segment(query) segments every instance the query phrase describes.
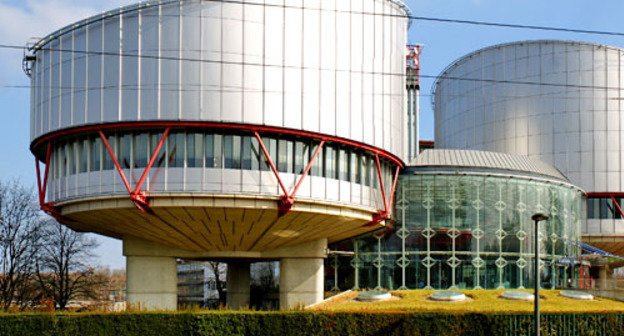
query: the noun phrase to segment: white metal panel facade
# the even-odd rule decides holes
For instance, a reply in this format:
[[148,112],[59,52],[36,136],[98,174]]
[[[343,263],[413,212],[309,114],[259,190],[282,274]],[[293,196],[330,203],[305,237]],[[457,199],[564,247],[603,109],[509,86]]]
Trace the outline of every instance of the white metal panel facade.
[[[624,191],[624,110],[622,88],[624,84],[624,50],[610,46],[583,42],[546,40],[517,42],[485,48],[460,58],[441,73],[434,87],[435,101],[435,140],[437,148],[474,149],[494,151],[525,155],[553,164],[574,184],[588,192],[615,193]],[[602,230],[598,219],[591,219],[585,229],[592,233],[614,233],[622,229],[614,229],[613,221],[603,220],[611,228]]]
[[32,140],[55,130],[82,125],[125,121],[173,120],[208,121],[257,124],[311,131],[355,140],[378,147],[404,158],[404,144],[401,137],[406,127],[404,108],[404,51],[408,21],[403,3],[393,0],[294,0],[257,0],[233,2],[191,0],[163,1],[147,2],[102,14],[62,29],[44,39],[35,46],[36,61],[33,68]]

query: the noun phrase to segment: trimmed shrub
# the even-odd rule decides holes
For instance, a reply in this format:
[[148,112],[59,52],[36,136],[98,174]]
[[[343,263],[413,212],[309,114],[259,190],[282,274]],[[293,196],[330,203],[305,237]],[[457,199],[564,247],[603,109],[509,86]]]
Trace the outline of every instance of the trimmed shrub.
[[[75,336],[81,335],[148,336],[187,335],[194,336],[215,335],[291,335],[296,336],[319,335],[351,335],[355,336],[368,335],[442,335],[446,336],[455,335],[532,335],[532,314],[497,315],[493,314],[468,314],[460,315],[404,313],[323,313],[295,312],[198,312],[168,313],[77,314],[14,314],[0,315],[0,335]],[[596,313],[592,314],[544,314],[542,321],[542,335],[603,335],[624,336],[624,313]]]

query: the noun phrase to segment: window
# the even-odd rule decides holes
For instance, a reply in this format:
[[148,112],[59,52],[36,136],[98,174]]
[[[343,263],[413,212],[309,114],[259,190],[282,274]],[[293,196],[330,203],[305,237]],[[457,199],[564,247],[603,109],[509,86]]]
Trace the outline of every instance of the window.
[[205,137],[205,163],[207,168],[218,168],[222,167],[222,136],[218,134],[207,134]]
[[88,158],[89,144],[88,140],[83,140],[85,141],[79,142],[77,143],[78,155],[78,172],[81,173],[87,172],[88,164]]
[[66,145],[67,154],[68,160],[67,159],[68,170],[67,175],[72,175],[76,173],[76,162],[75,151],[74,149],[75,143],[71,143]]
[[337,177],[336,175],[337,171],[336,167],[337,161],[336,156],[337,152],[335,148],[331,146],[325,146],[325,164],[324,168],[325,168],[324,176],[327,178],[336,179]]
[[[167,144],[168,143],[164,142],[154,162],[153,167],[162,167],[165,165]],[[162,138],[163,134],[156,133],[150,135],[150,146],[147,153],[154,153],[156,149]]]
[[[273,163],[275,164],[277,161],[277,140],[272,138],[263,138],[263,142],[270,156]],[[262,160],[261,169],[265,171],[267,171],[271,170],[270,166],[268,161],[264,155],[264,153],[260,153],[262,154]]]
[[338,154],[338,165],[339,169],[338,170],[338,178],[343,181],[350,181],[349,162],[350,155],[349,154],[346,149],[340,148]]
[[118,161],[122,168],[127,169],[131,167],[131,134],[125,134],[118,137],[119,138]]
[[[301,141],[296,141],[295,144],[294,172],[297,174],[303,174],[303,172],[307,166],[309,159],[313,153],[310,153],[309,149],[309,143]],[[321,158],[316,158],[319,159]]]
[[[322,170],[324,158],[324,154],[322,149],[317,156],[317,157],[313,163],[310,171],[310,175],[317,176],[322,176]],[[319,145],[319,143],[313,142],[311,147],[309,151],[309,154],[310,158],[317,149]]]
[[360,180],[357,182],[363,185],[370,186],[369,183],[369,179],[368,174],[369,176],[368,162],[368,158],[365,154],[361,154],[360,156],[359,154],[359,160],[361,168],[360,171],[361,171]]
[[182,168],[184,167],[185,147],[185,137],[184,133],[175,133],[171,134],[167,137],[168,141],[168,159],[169,167],[177,167]]
[[101,139],[98,137],[92,139],[91,144],[90,167],[90,171],[93,172],[101,170],[101,157],[102,153],[101,150],[102,148],[101,143]]
[[[615,197],[615,199],[618,204],[615,204],[611,198],[612,197],[589,197],[587,200],[587,218],[592,219],[621,219],[622,217],[620,211],[622,209],[624,209],[624,198],[619,197]],[[619,204],[620,209],[617,208]]]
[[224,164],[224,168],[239,169],[241,168],[241,137],[233,135],[225,135],[223,138],[223,150]]
[[242,139],[242,169],[251,170],[259,170],[260,149],[256,138],[249,136],[243,136]]
[[133,150],[133,167],[136,168],[143,167],[147,167],[148,161],[148,135],[144,133],[140,134],[134,136],[133,141],[134,139]]
[[350,155],[350,180],[351,182],[360,183],[360,178],[361,180],[360,173],[360,169],[359,156],[356,152],[351,152]]
[[187,136],[186,143],[187,163],[187,167],[203,167],[203,143],[202,134],[193,133],[189,133]]
[[[104,164],[104,169],[107,170],[115,169],[115,166],[111,156],[107,148],[103,148]],[[114,136],[110,136],[106,139],[112,151],[115,153],[116,147],[116,137]]]
[[292,141],[282,140],[278,140],[278,156],[277,167],[278,171],[282,172],[293,173],[293,145]]

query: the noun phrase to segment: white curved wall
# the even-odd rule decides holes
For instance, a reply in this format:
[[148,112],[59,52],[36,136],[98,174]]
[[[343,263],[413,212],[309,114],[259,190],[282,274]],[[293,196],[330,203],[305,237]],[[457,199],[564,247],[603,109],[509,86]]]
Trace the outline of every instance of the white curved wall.
[[[447,68],[441,75],[435,86],[435,140],[437,148],[476,149],[527,155],[553,164],[576,185],[588,192],[622,192],[624,187],[624,97],[622,90],[624,83],[624,50],[614,47],[589,43],[566,41],[525,41],[486,48],[463,57]],[[588,219],[585,233],[624,234],[624,220]]]
[[408,22],[400,2],[388,0],[257,0],[241,3],[191,0],[142,3],[88,19],[74,27],[65,28],[43,40],[36,48],[33,81],[31,139],[53,131],[79,125],[127,121],[168,120],[193,120],[259,124],[317,132],[351,139],[382,148],[404,159],[403,137],[390,135],[403,134],[406,126],[404,108],[404,50]]
[[[607,46],[565,41],[530,41],[497,46],[478,51],[459,60],[441,74],[435,88],[435,140],[437,148],[468,148],[527,155],[553,164],[575,184],[588,192],[615,192],[623,190],[624,180],[624,103],[621,88],[624,84],[624,50]],[[546,83],[551,85],[517,84],[517,82]],[[457,81],[456,77],[475,79]]]

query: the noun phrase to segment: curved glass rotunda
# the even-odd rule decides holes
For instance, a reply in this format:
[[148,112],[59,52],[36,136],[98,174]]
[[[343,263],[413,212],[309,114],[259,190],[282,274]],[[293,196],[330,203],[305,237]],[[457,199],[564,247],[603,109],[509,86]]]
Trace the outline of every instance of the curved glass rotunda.
[[[448,150],[426,150],[417,158],[414,165],[406,170],[399,179],[396,197],[396,229],[390,234],[380,234],[354,241],[355,256],[348,263],[356,271],[352,279],[356,288],[415,289],[419,288],[460,289],[533,288],[534,225],[530,215],[537,211],[545,211],[551,214],[550,219],[540,224],[541,279],[543,288],[563,287],[575,275],[574,261],[580,252],[569,241],[579,241],[582,191],[573,185],[555,168],[545,163],[522,156],[478,151]],[[348,264],[335,258],[336,263]]]

